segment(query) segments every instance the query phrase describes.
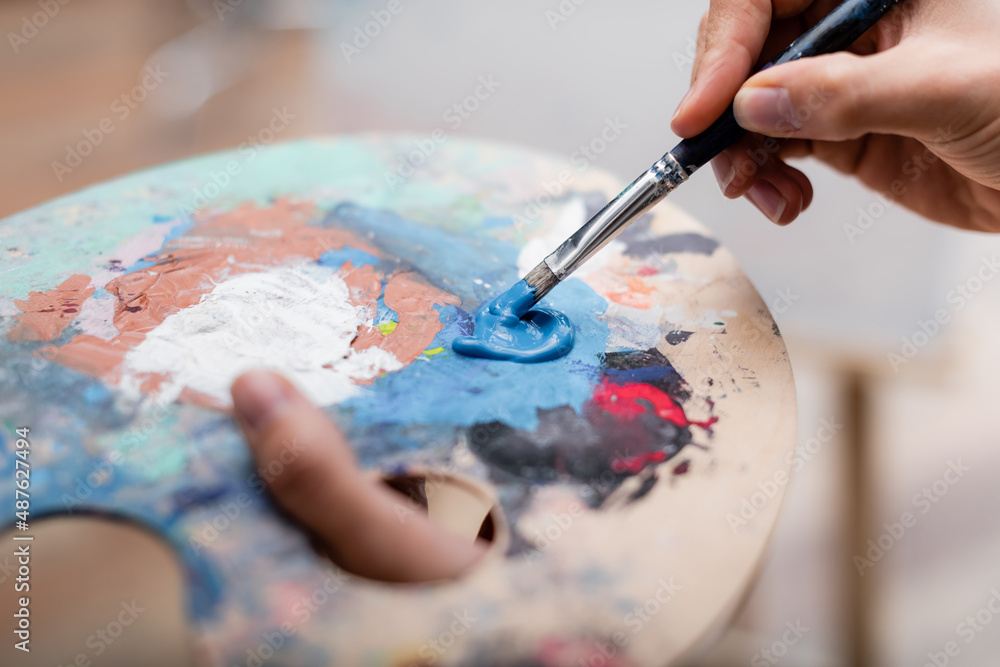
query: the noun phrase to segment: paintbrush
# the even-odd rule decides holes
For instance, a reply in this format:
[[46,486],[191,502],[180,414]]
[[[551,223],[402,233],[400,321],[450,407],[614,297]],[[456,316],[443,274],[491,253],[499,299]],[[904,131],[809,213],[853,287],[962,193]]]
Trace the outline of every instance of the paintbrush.
[[[746,130],[738,126],[731,104],[725,114],[701,134],[682,141],[639,177],[525,276],[524,281],[533,293],[531,306],[543,298],[557,285],[614,238],[630,223],[642,215],[683,183],[699,169],[746,134]],[[807,57],[843,50],[850,46],[901,0],[846,0],[817,24],[792,43],[780,56],[762,69]]]

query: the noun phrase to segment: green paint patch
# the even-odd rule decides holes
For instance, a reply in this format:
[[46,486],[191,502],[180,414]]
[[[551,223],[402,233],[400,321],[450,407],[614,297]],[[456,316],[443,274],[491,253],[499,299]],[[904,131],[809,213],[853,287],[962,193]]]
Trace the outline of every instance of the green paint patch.
[[190,437],[182,432],[176,415],[166,409],[154,410],[139,426],[123,432],[113,432],[102,435],[96,441],[98,451],[102,452],[113,465],[127,467],[133,475],[139,475],[150,481],[183,474],[189,464],[194,451],[190,443]]
[[440,354],[446,350],[442,347],[438,347],[434,348],[428,349],[422,353],[427,356],[430,357]]
[[377,325],[376,328],[381,332],[383,336],[387,336],[394,332],[398,325],[398,321],[389,321]]

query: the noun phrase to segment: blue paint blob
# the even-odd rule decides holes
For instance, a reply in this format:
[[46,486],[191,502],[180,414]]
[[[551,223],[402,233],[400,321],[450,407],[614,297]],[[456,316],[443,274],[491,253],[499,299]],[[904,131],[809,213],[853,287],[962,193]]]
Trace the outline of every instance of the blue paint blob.
[[534,290],[522,279],[476,314],[473,335],[456,338],[452,346],[455,352],[467,356],[523,363],[534,363],[554,360],[564,356],[572,350],[574,341],[573,325],[565,314],[548,308],[532,309]]
[[86,402],[91,405],[99,404],[111,399],[111,394],[104,385],[98,384],[92,384],[85,387],[83,391],[83,397]]

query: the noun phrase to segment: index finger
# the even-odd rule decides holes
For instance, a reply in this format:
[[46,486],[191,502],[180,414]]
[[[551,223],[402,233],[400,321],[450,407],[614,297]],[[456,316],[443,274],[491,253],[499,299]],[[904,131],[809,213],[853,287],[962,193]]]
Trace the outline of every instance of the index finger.
[[761,54],[773,21],[796,16],[813,4],[815,0],[712,0],[704,25],[704,34],[698,43],[704,50],[698,54],[691,88],[679,106],[671,124],[673,131],[681,137],[691,137],[703,131],[725,112],[740,88],[749,76]]

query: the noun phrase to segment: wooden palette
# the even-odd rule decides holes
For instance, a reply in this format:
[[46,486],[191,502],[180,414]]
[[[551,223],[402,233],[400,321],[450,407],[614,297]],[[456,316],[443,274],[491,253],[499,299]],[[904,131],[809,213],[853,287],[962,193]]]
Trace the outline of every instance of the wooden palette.
[[[565,359],[533,366],[462,358],[450,352],[451,339],[468,331],[475,309],[511,284],[621,188],[617,180],[594,168],[494,144],[451,139],[414,170],[400,169],[416,146],[411,136],[362,136],[274,145],[256,152],[232,151],[167,165],[84,190],[2,221],[4,283],[0,289],[0,345],[5,361],[0,390],[4,451],[13,452],[16,427],[30,426],[33,517],[84,512],[121,517],[149,527],[174,549],[184,565],[186,606],[199,658],[207,664],[581,664],[665,664],[693,648],[729,618],[755,572],[778,514],[794,447],[795,391],[784,344],[765,306],[730,254],[693,220],[666,203],[638,222],[548,299],[577,325],[577,346]],[[300,302],[280,294],[221,309],[226,284],[264,274],[291,291],[299,278],[321,282],[364,318],[344,359],[373,358],[371,374],[283,354],[304,330],[274,337],[269,359],[292,359],[284,369],[320,402],[349,438],[363,465],[390,477],[426,478],[423,495],[442,489],[430,512],[469,534],[492,499],[493,552],[468,575],[452,582],[398,586],[346,576],[315,553],[304,536],[276,512],[228,414],[224,390],[248,349],[267,323],[307,318]],[[6,456],[0,492],[13,498],[13,455]],[[205,329],[228,337],[223,350],[211,347]]]

